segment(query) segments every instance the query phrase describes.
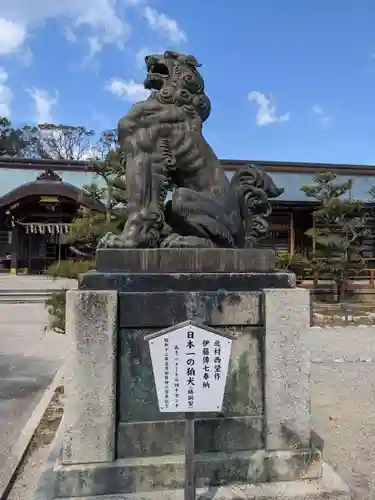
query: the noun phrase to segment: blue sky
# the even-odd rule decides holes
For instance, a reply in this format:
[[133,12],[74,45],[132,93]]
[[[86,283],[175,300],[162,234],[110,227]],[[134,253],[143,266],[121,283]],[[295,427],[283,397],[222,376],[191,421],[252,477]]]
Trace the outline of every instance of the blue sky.
[[219,157],[239,159],[375,164],[375,31],[375,0],[313,0],[231,0],[201,1],[171,0],[0,0],[0,114],[7,114],[14,123],[50,122],[83,125],[98,130],[115,127],[120,117],[127,112],[133,101],[145,94],[140,85],[144,77],[143,56],[148,53],[171,49],[194,54],[203,65],[201,69],[212,104],[212,113],[205,126],[205,134]]

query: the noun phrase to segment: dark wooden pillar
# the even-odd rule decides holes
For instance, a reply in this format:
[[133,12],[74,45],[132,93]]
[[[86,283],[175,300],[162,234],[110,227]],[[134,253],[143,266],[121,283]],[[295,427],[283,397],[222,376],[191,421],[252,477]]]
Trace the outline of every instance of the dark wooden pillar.
[[17,225],[13,225],[12,227],[11,246],[11,258],[10,273],[13,274],[17,274],[18,265],[19,243],[19,229]]
[[289,252],[291,257],[293,257],[295,252],[295,233],[294,214],[292,210],[290,213],[290,219],[289,238]]

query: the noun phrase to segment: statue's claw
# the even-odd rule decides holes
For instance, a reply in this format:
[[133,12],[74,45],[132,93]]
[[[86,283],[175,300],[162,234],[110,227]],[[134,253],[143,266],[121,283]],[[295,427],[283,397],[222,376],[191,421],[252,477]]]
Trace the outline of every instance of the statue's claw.
[[182,236],[176,233],[172,233],[162,242],[161,247],[164,248],[212,248],[217,247],[211,240],[194,236]]
[[97,248],[153,248],[158,246],[160,240],[171,232],[171,228],[165,223],[163,213],[156,210],[144,210],[134,214],[126,222],[123,232],[118,235],[111,233],[107,233],[99,242]]
[[109,248],[130,248],[133,246],[131,245],[127,245],[125,241],[121,238],[121,236],[113,234],[114,233],[108,233],[102,237],[99,241],[97,247],[97,249]]

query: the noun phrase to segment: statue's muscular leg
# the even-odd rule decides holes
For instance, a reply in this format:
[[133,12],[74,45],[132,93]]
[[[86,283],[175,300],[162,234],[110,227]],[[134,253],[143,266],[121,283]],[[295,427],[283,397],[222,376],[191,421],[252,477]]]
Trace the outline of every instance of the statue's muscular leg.
[[127,219],[121,234],[117,236],[113,235],[109,236],[102,242],[102,246],[107,246],[123,248],[147,248],[156,246],[161,237],[165,237],[168,233],[168,228],[165,223],[163,209],[161,205],[163,191],[167,179],[163,171],[152,164],[152,158],[149,153],[143,152],[133,157],[127,159],[126,170],[126,177],[128,204],[127,209]]

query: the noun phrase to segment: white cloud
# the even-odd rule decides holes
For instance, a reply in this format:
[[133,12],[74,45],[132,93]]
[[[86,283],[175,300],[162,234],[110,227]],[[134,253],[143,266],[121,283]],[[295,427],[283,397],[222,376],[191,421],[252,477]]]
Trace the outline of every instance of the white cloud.
[[146,0],[4,0],[0,0],[0,56],[18,53],[22,54],[27,39],[31,35],[46,22],[53,20],[61,24],[63,36],[70,42],[86,42],[89,58],[101,51],[105,45],[110,44],[116,45],[122,49],[131,32],[132,28],[123,16],[127,8],[134,8],[140,11],[151,29],[162,34],[168,41],[177,44],[187,41],[187,36],[174,19],[150,6]]
[[145,100],[149,96],[150,92],[144,88],[143,84],[137,83],[133,80],[125,81],[119,78],[113,78],[107,82],[104,89],[110,92],[117,97],[129,102],[134,103],[138,101]]
[[81,28],[86,28],[85,35],[92,49],[92,38],[96,39],[96,48],[104,44],[116,44],[122,47],[130,32],[130,27],[124,20],[120,18],[116,10],[116,0],[1,0],[0,9],[0,54],[10,54],[18,51],[23,45],[28,35],[32,30],[48,20],[54,19],[63,22],[67,38],[73,40]]
[[89,37],[88,41],[89,47],[89,57],[93,57],[93,56],[101,51],[103,45],[98,38],[99,37],[92,36],[94,37]]
[[312,107],[312,112],[317,118],[321,123],[327,123],[330,119],[331,118],[326,112],[323,107],[319,104],[314,104]]
[[72,42],[70,43],[75,43],[78,41],[76,35],[72,29],[68,27],[67,26],[64,30],[64,35],[67,41]]
[[142,47],[136,54],[135,56],[137,68],[145,70],[145,58],[147,55],[154,54],[162,54],[168,49],[164,48],[155,48],[155,47],[152,49],[148,47]]
[[54,122],[53,112],[53,108],[57,105],[59,96],[57,90],[52,94],[45,90],[37,88],[33,88],[28,90],[28,91],[34,102],[35,108],[35,122],[38,124],[43,124],[47,123],[49,124]]
[[185,33],[179,26],[177,22],[163,13],[158,12],[157,10],[153,8],[148,5],[144,9],[144,16],[150,28],[156,31],[161,31],[167,39],[171,42],[178,44],[187,41],[187,37]]
[[272,123],[290,121],[290,113],[288,112],[282,115],[277,115],[276,110],[276,105],[272,97],[268,98],[262,93],[257,91],[253,91],[248,94],[248,98],[250,101],[254,101],[260,106],[256,115],[256,123],[260,126],[272,124]]
[[13,93],[8,84],[8,74],[5,69],[0,67],[0,117],[4,117],[9,118],[10,114],[10,107],[13,97]]
[[[18,51],[18,49],[22,46],[26,39],[26,30],[24,26],[20,23],[0,17],[0,55],[8,55]],[[0,6],[0,16],[3,9]]]
[[146,47],[142,47],[137,53],[135,57],[136,57],[136,63],[137,67],[141,69],[145,67],[145,58],[146,56],[151,54],[155,52],[152,51],[148,49],[150,48]]

